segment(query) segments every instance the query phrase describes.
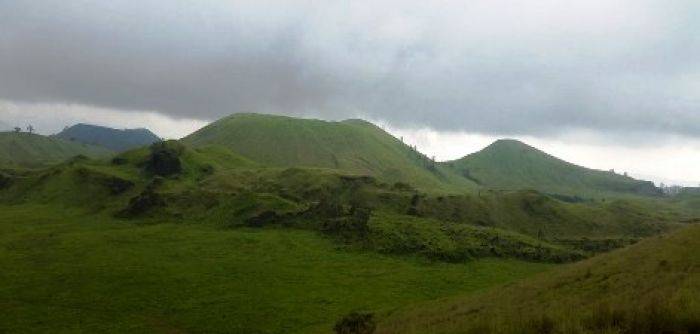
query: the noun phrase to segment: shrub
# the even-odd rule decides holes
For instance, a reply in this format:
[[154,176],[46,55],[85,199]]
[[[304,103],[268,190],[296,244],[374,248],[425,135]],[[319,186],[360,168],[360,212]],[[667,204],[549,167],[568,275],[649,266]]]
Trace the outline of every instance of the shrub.
[[155,188],[162,183],[162,178],[155,178],[146,188],[143,192],[130,200],[126,208],[118,212],[116,216],[126,218],[135,217],[145,213],[156,207],[165,206],[165,201],[161,195],[155,192]]
[[265,211],[255,216],[251,217],[246,220],[246,225],[250,227],[262,227],[268,224],[277,222],[281,217],[274,211]]
[[165,142],[161,142],[151,145],[150,150],[151,153],[147,162],[147,169],[150,173],[161,176],[169,176],[180,173],[182,171],[182,167],[180,157],[184,150],[184,147],[179,143],[175,141],[169,141]]
[[12,178],[9,176],[3,173],[0,173],[0,189],[3,189],[9,187],[12,183]]
[[108,177],[104,179],[103,178],[102,182],[110,191],[111,194],[115,195],[120,194],[132,188],[135,184],[131,181],[127,180],[117,177]]
[[317,218],[336,218],[345,216],[345,211],[341,203],[337,199],[331,198],[325,198],[320,201],[314,205],[309,208],[305,213],[305,215]]
[[414,194],[411,199],[410,206],[407,212],[408,215],[415,216],[419,216],[418,207],[420,200],[420,195],[416,194]]
[[341,319],[335,324],[334,329],[335,333],[340,334],[371,334],[375,332],[376,328],[376,324],[372,313],[368,313],[352,312]]
[[408,192],[415,191],[415,188],[409,184],[407,183],[399,182],[397,182],[392,185],[393,190],[402,191],[406,191]]
[[371,215],[371,210],[367,208],[353,206],[350,210],[349,214],[344,216],[328,219],[324,222],[323,229],[326,233],[330,233],[341,237],[346,240],[350,240],[365,239],[368,235],[370,231],[369,226],[369,222]]
[[201,173],[205,175],[209,175],[213,174],[215,170],[213,166],[210,164],[205,164],[201,166],[200,167],[199,169]]

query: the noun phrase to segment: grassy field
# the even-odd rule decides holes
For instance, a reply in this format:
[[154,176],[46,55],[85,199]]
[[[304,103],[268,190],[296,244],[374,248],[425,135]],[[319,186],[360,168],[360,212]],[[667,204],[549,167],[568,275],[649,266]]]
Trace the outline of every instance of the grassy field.
[[532,263],[503,259],[487,259],[457,264],[427,261],[421,258],[385,256],[376,253],[349,250],[313,231],[282,229],[223,229],[206,224],[178,223],[145,224],[44,205],[2,205],[0,209],[0,267],[12,269],[0,271],[0,333],[132,332],[283,333],[329,332],[334,322],[343,315],[354,310],[387,311],[409,304],[455,294],[472,293],[549,269],[553,265]]
[[457,297],[431,302],[388,315],[380,324],[379,333],[586,333],[652,334],[661,333],[698,333],[700,329],[700,255],[700,226],[694,225],[667,235],[647,239],[635,245],[577,263],[563,266],[541,275],[475,296]]

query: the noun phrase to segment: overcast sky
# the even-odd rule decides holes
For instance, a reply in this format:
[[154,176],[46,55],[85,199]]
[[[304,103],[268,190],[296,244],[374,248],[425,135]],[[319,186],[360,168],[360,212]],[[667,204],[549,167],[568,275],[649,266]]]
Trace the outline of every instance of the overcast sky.
[[392,133],[405,136],[428,154],[451,160],[482,147],[494,138],[517,137],[569,160],[595,168],[626,170],[634,175],[691,182],[700,181],[700,43],[700,1],[643,0],[435,1],[164,1],[0,0],[0,121],[13,125],[31,122],[45,134],[79,121],[121,127],[148,127],[164,137],[180,137],[212,120],[236,112],[260,112],[332,119],[361,117],[384,124]]

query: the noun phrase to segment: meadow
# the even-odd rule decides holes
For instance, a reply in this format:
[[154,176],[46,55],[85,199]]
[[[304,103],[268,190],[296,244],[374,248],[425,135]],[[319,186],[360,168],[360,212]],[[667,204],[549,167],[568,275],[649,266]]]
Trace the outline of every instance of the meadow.
[[215,225],[183,222],[175,223],[116,219],[110,216],[50,205],[0,205],[0,267],[5,268],[0,275],[0,333],[67,333],[78,332],[101,333],[176,333],[180,332],[237,333],[279,333],[330,332],[336,320],[354,310],[388,311],[411,304],[456,294],[469,294],[550,269],[554,265],[506,259],[489,258],[459,263],[449,263],[412,256],[391,256],[344,247],[319,232],[277,228],[224,228]]
[[576,263],[560,266],[550,271],[483,293],[446,298],[407,308],[395,313],[386,313],[379,325],[378,333],[459,333],[540,334],[544,333],[599,334],[655,334],[659,333],[692,334],[700,332],[700,255],[700,225],[691,225],[672,233],[646,239],[634,245]]

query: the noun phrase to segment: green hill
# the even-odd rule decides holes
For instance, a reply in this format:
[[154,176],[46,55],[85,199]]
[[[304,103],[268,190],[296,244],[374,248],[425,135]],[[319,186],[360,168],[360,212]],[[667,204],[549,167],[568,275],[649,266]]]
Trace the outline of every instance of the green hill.
[[361,174],[372,175],[386,182],[404,182],[425,189],[433,190],[437,189],[464,192],[475,187],[474,183],[437,164],[371,123],[359,120],[349,120],[338,122],[255,114],[236,114],[211,124],[185,138],[184,142],[196,147],[213,144],[226,147],[239,154],[254,161],[271,166],[286,167],[310,167],[334,169]]
[[78,142],[91,145],[101,146],[113,151],[123,151],[151,144],[162,140],[148,129],[115,129],[106,127],[80,123],[65,129],[54,136],[65,140]]
[[[290,167],[269,167],[261,165],[219,146],[191,148],[176,141],[168,141],[116,155],[111,162],[78,159],[36,172],[4,171],[6,189],[0,189],[0,202],[47,203],[106,212],[125,218],[194,221],[235,226],[282,226],[315,230],[333,235],[345,243],[386,253],[403,254],[419,254],[438,259],[451,261],[490,256],[511,257],[550,262],[568,261],[626,245],[641,238],[674,229],[689,218],[669,205],[649,199],[622,199],[594,202],[568,203],[534,191],[483,191],[477,194],[424,194],[408,186],[387,184],[372,177],[355,175],[333,169]],[[355,230],[358,216],[362,230]]]
[[651,334],[656,333],[697,333],[700,328],[700,257],[695,255],[700,252],[700,226],[695,225],[666,236],[651,238],[629,247],[577,263],[561,267],[545,274],[474,297],[451,298],[416,306],[389,316],[381,323],[378,333],[595,333]]
[[469,294],[550,268],[556,263],[574,261],[677,228],[685,218],[654,197],[568,203],[535,191],[484,191],[468,194],[425,194],[405,185],[388,184],[372,177],[329,168],[268,166],[241,156],[222,146],[201,146],[194,148],[177,141],[167,141],[121,153],[108,160],[74,159],[43,169],[3,169],[0,179],[0,265],[13,269],[13,275],[0,275],[0,303],[8,310],[0,316],[0,332],[61,331],[121,332],[125,331],[287,333],[328,332],[335,320],[353,310],[362,309],[379,312],[452,295]]
[[111,151],[100,147],[67,141],[35,134],[23,133],[5,132],[0,134],[0,166],[9,167],[40,167],[60,162],[77,155],[83,155],[89,157],[104,157],[110,155]]
[[627,176],[616,174],[612,172],[589,169],[569,163],[516,140],[499,140],[478,152],[469,155],[461,159],[444,163],[463,176],[485,187],[500,189],[534,189],[547,193],[575,196],[583,196],[590,197],[626,194],[643,195],[660,195],[660,191],[656,188],[652,182],[637,180]]

